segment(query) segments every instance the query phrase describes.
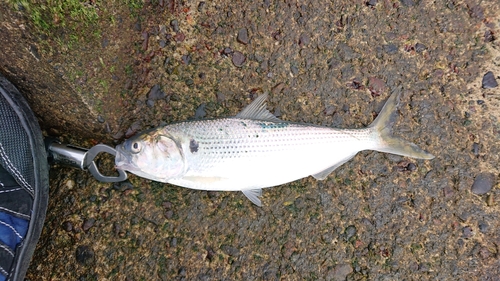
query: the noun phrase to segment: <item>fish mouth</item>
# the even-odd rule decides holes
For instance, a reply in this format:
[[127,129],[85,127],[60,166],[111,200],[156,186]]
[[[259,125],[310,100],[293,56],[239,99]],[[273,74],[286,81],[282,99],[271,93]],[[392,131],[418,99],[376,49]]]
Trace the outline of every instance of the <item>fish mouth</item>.
[[115,149],[116,149],[115,162],[115,169],[128,171],[132,172],[136,170],[137,170],[131,163],[131,156],[126,154],[122,152],[122,145],[118,145]]

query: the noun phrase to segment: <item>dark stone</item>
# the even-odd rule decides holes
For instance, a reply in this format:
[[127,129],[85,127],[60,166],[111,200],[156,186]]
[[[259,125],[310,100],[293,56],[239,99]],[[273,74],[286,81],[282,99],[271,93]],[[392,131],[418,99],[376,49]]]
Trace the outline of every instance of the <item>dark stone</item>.
[[385,90],[385,82],[378,78],[374,77],[370,77],[369,80],[369,89],[373,97],[378,96],[380,96]]
[[491,42],[495,40],[495,37],[492,31],[490,30],[486,30],[484,34],[484,42]]
[[480,231],[480,232],[485,233],[487,232],[489,227],[488,223],[484,222],[480,222],[478,225],[478,227]]
[[496,176],[492,173],[482,173],[478,175],[477,175],[471,188],[471,190],[474,194],[481,195],[486,193],[490,191],[494,185],[496,181]]
[[198,5],[197,10],[199,11],[197,12],[202,12],[204,10],[206,3],[203,1],[201,1]]
[[366,5],[372,7],[374,7],[377,3],[379,1],[375,0],[369,0],[367,3],[366,1]]
[[189,55],[183,55],[181,58],[183,63],[187,65],[189,65],[191,61],[191,56]]
[[418,5],[419,0],[400,0],[400,2],[401,2],[403,6],[410,7],[412,7]]
[[397,52],[398,51],[398,47],[394,44],[390,43],[391,44],[384,45],[384,49],[386,53],[391,54],[393,54]]
[[353,269],[351,265],[349,264],[337,264],[333,269],[329,271],[326,277],[327,280],[346,280],[348,275],[352,273]]
[[241,28],[238,32],[237,37],[237,41],[242,44],[247,45],[249,41],[248,32],[246,28]]
[[169,210],[164,213],[166,219],[171,219],[173,216],[173,210]]
[[84,231],[88,231],[93,225],[94,227],[95,221],[95,219],[93,218],[89,218],[91,219],[86,219],[83,223],[82,228]]
[[240,52],[236,51],[233,53],[232,60],[233,64],[237,67],[242,67],[245,61],[246,61],[246,57]]
[[170,25],[172,29],[174,32],[178,32],[180,31],[178,22],[175,18],[174,20],[171,20]]
[[415,51],[419,53],[422,52],[428,48],[423,44],[419,43],[416,43],[415,46]]
[[206,110],[205,112],[206,104],[204,103],[202,103],[196,110],[194,118],[197,119],[204,118],[206,115]]
[[479,143],[474,142],[473,145],[472,151],[475,156],[479,156],[480,151],[480,147]]
[[213,261],[212,260],[214,257],[216,253],[215,252],[212,247],[208,246],[206,248],[207,253],[206,257],[209,261]]
[[229,55],[233,53],[233,50],[229,47],[225,47],[222,52],[223,55]]
[[189,87],[190,87],[194,85],[194,80],[189,78],[190,79],[186,79],[185,84]]
[[73,230],[73,224],[69,221],[65,221],[64,223],[63,221],[62,227],[65,231],[69,232]]
[[472,228],[468,226],[467,226],[462,229],[463,235],[464,238],[468,238],[472,237],[474,233],[473,232]]
[[163,99],[166,95],[161,89],[161,87],[157,84],[155,84],[150,90],[148,94],[148,99],[154,101],[161,99]]
[[76,250],[75,255],[77,262],[84,265],[91,265],[94,261],[95,256],[94,252],[90,246],[82,245],[83,246],[78,246]]
[[489,89],[495,88],[499,85],[498,84],[493,73],[494,72],[489,71],[483,76],[482,83],[482,88]]
[[178,42],[183,42],[185,39],[185,34],[181,32],[177,33],[174,37],[174,39]]
[[344,233],[345,235],[346,240],[348,240],[348,241],[353,237],[356,235],[357,231],[356,227],[353,225],[351,225],[346,228]]
[[225,253],[231,256],[237,256],[239,254],[239,250],[236,248],[229,245],[224,245],[226,244],[222,245],[221,245],[220,249]]
[[193,139],[192,140],[191,138],[189,147],[191,152],[192,153],[198,152],[199,145],[197,141]]
[[299,44],[301,47],[306,46],[310,43],[310,38],[306,33],[302,33],[299,37]]

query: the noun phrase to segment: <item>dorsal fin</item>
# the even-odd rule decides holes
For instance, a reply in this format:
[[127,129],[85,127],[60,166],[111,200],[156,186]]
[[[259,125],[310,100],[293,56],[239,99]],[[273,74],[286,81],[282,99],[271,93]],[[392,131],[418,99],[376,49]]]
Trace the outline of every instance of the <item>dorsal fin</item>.
[[235,117],[239,118],[248,119],[260,120],[265,121],[284,122],[278,118],[266,109],[266,101],[268,94],[266,93],[257,97],[252,103],[248,105],[239,113]]

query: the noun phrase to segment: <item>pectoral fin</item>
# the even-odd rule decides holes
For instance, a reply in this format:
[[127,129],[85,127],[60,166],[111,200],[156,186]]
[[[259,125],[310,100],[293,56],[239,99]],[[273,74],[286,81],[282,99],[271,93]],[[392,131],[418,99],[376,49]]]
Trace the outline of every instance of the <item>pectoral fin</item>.
[[243,194],[252,202],[256,205],[260,207],[262,206],[261,200],[257,197],[260,197],[262,194],[262,189],[253,189],[249,190],[242,190]]
[[334,165],[318,173],[312,175],[315,179],[319,180],[323,180],[332,172],[337,168],[345,163],[351,159],[357,154],[355,153],[351,155],[350,155]]

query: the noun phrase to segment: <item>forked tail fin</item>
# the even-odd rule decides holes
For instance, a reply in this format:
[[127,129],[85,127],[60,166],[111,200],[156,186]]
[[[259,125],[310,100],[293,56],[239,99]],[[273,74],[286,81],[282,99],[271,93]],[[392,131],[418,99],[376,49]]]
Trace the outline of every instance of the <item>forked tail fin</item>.
[[395,91],[389,98],[379,114],[369,127],[373,129],[373,133],[378,135],[380,142],[379,146],[373,150],[420,159],[432,159],[434,156],[420,148],[415,144],[393,136],[391,132],[396,116],[397,107],[399,103],[399,95],[400,91]]

